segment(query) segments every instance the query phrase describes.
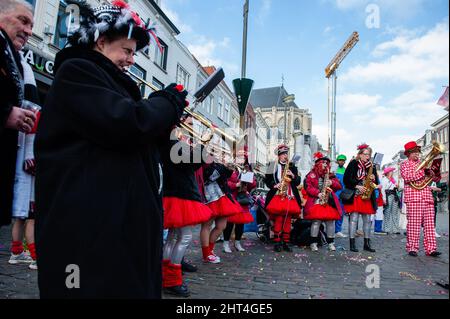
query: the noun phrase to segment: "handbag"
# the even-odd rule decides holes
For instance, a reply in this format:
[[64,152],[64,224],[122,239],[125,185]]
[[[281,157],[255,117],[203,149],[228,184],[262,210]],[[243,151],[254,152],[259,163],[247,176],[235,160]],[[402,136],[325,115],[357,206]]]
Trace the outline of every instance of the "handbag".
[[236,200],[240,205],[247,206],[248,206],[252,204],[252,202],[246,192],[241,192],[236,195]]
[[357,190],[355,190],[344,188],[339,195],[339,197],[341,200],[343,204],[351,204],[353,201],[356,191]]

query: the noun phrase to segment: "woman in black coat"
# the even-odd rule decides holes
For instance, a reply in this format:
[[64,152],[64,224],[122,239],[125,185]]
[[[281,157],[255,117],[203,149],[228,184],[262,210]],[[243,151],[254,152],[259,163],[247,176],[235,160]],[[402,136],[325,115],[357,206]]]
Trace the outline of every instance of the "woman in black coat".
[[[265,204],[268,212],[274,220],[274,243],[275,241],[274,251],[279,252],[283,249],[289,252],[293,251],[288,244],[290,241],[291,221],[292,217],[296,218],[300,216],[301,210],[301,200],[298,187],[302,181],[295,166],[288,163],[288,154],[289,150],[288,146],[282,144],[277,147],[275,152],[278,157],[277,161],[270,163],[268,172],[265,177],[265,183],[269,189]],[[283,177],[285,172],[291,181],[287,183],[286,194],[282,195],[278,193],[282,185]]]
[[[41,298],[161,298],[162,220],[161,182],[162,174],[157,143],[179,119],[185,104],[186,91],[178,92],[172,84],[165,90],[154,93],[147,99],[142,99],[137,84],[122,71],[134,63],[133,53],[148,44],[149,36],[139,18],[130,14],[130,10],[125,3],[103,6],[94,13],[91,8],[82,8],[90,17],[81,19],[81,29],[69,40],[73,47],[65,48],[57,54],[54,68],[56,75],[45,105],[35,143],[37,165],[36,186],[36,205],[39,212],[36,222],[36,241],[39,274],[38,281]],[[104,23],[99,36],[98,23]]]
[[359,216],[360,214],[363,220],[364,242],[364,250],[375,252],[370,243],[371,222],[370,217],[376,213],[377,207],[376,196],[375,191],[372,191],[369,199],[364,199],[362,196],[367,190],[364,184],[366,180],[370,180],[373,184],[380,185],[376,168],[371,161],[372,150],[367,144],[363,144],[358,147],[357,157],[349,163],[345,171],[343,180],[344,180],[345,189],[354,191],[354,196],[346,203],[344,203],[345,212],[350,214],[349,226],[350,240],[350,250],[354,252],[358,252],[355,243],[355,234]]

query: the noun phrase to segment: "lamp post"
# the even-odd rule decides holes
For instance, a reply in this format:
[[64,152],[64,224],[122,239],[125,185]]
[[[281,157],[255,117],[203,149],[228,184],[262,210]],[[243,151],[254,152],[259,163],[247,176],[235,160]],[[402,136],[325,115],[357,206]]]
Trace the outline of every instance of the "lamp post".
[[283,98],[284,108],[284,144],[287,144],[287,105],[295,100],[295,96],[294,94],[290,94]]

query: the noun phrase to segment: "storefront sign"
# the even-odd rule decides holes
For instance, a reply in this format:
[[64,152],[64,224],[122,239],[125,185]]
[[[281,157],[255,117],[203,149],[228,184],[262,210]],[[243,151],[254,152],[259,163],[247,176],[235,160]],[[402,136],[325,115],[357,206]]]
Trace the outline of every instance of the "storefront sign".
[[26,62],[32,66],[32,68],[33,68],[40,72],[48,74],[52,76],[53,76],[53,71],[54,61],[48,59],[31,50],[32,49],[28,49],[23,52],[23,56]]

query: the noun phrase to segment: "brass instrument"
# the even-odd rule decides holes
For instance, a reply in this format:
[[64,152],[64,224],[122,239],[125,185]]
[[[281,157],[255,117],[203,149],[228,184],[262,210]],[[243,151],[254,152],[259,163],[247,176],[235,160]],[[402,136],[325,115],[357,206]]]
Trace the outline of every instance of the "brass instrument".
[[321,190],[322,197],[318,201],[320,205],[325,206],[328,204],[328,199],[330,194],[330,190],[327,184],[328,184],[329,180],[329,171],[327,168],[327,171],[324,177],[323,184],[323,186]]
[[281,186],[279,190],[277,191],[277,195],[283,196],[282,197],[282,198],[286,198],[288,195],[289,184],[292,180],[287,174],[287,173],[289,169],[289,160],[287,160],[283,174],[281,182]]
[[373,162],[369,169],[368,173],[364,181],[363,187],[364,186],[366,189],[366,191],[360,195],[363,200],[367,200],[371,198],[371,195],[373,191],[377,188],[377,186],[371,179],[372,174],[373,176],[373,169],[374,165]]
[[[445,146],[436,141],[432,141],[433,147],[421,163],[416,169],[416,173],[417,172],[422,169],[427,168],[432,168],[430,167],[434,159],[445,152]],[[434,177],[426,177],[425,179],[420,182],[411,182],[410,185],[413,188],[417,190],[421,190],[425,188],[432,182],[433,178]]]
[[[193,129],[190,125],[185,123],[185,119],[180,122],[179,126],[184,130],[191,136],[196,138],[203,144],[208,144],[212,139],[215,133],[223,139],[233,146],[232,152],[234,152],[237,142],[235,138],[229,135],[223,130],[217,127],[210,121],[203,116],[199,114],[194,112],[195,106],[191,109],[185,108],[184,111],[187,115],[193,118],[198,121],[202,124],[206,126],[210,132],[207,137],[203,137]],[[133,78],[137,83],[139,85],[143,85],[148,87],[154,91],[158,91],[161,90],[154,85],[137,76],[130,72],[126,72],[126,74]],[[213,146],[219,151],[217,152],[232,153],[225,149],[218,146]],[[195,101],[193,105],[196,105],[199,102]]]

